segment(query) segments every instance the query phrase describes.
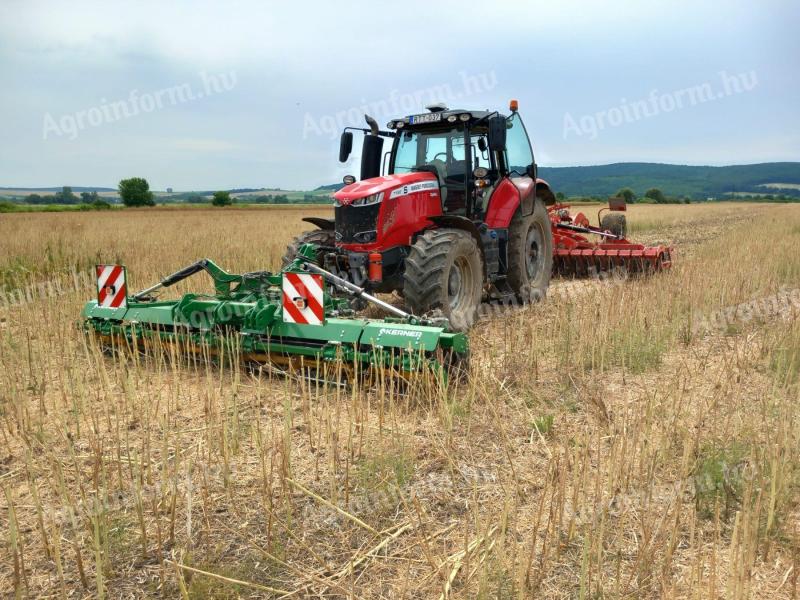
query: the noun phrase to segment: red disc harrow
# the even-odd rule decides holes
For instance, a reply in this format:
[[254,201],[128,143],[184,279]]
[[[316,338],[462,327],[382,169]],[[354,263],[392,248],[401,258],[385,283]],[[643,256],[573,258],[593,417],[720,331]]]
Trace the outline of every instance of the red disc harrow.
[[[598,214],[599,227],[592,226],[584,213],[571,214],[569,205],[557,204],[550,206],[548,210],[552,226],[554,254],[554,272],[564,276],[586,277],[609,271],[648,274],[658,272],[671,267],[674,248],[665,245],[647,246],[627,240],[627,224],[623,211],[627,208],[623,199],[611,199],[608,208],[601,209]],[[609,210],[601,219],[601,212]]]

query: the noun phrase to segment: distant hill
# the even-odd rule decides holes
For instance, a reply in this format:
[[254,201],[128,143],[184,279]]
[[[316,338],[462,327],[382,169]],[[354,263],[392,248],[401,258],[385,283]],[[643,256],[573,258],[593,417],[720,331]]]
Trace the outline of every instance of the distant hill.
[[677,165],[654,163],[619,163],[597,166],[561,167],[539,167],[539,176],[547,181],[556,192],[562,192],[568,196],[609,196],[624,186],[630,188],[641,197],[648,188],[660,188],[667,196],[687,196],[694,199],[719,198],[731,193],[780,194],[800,196],[800,162],[781,162],[717,167]]
[[335,192],[344,187],[345,183],[337,183],[333,184],[318,186],[314,191],[328,191]]

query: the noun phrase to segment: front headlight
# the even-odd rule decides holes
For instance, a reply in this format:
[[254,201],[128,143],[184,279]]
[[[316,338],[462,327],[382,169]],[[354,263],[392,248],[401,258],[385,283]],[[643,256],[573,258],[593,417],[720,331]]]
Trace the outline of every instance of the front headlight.
[[360,232],[353,235],[354,240],[359,243],[369,243],[374,242],[377,238],[377,230],[370,230],[368,231]]
[[384,193],[382,192],[370,195],[363,198],[357,199],[352,202],[350,206],[360,207],[372,205],[379,203],[383,200]]

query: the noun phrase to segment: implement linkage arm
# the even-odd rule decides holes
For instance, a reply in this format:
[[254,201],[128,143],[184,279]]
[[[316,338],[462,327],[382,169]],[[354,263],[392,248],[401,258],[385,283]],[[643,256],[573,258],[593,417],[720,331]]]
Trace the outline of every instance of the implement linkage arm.
[[158,283],[134,294],[131,299],[135,301],[146,301],[151,298],[150,294],[163,288],[169,287],[201,271],[205,271],[210,275],[214,282],[215,289],[218,294],[225,295],[230,294],[230,284],[241,282],[244,278],[241,275],[229,274],[209,259],[204,258],[181,269],[163,279]]

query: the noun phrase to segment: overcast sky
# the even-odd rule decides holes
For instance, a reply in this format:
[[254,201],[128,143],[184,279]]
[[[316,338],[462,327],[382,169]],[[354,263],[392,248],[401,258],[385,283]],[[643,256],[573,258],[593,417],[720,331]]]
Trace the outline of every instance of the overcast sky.
[[675,2],[430,2],[336,2],[299,0],[292,2],[0,2],[0,113],[0,186],[114,186],[123,177],[144,176],[157,191],[279,186],[288,189],[307,189],[341,180],[342,174],[358,171],[355,162],[342,166],[336,161],[340,126],[360,123],[365,106],[383,124],[395,115],[421,112],[433,100],[443,100],[452,107],[506,109],[510,98],[518,98],[539,165],[556,166],[642,161],[716,165],[800,160],[800,35],[800,5],[796,2]]

